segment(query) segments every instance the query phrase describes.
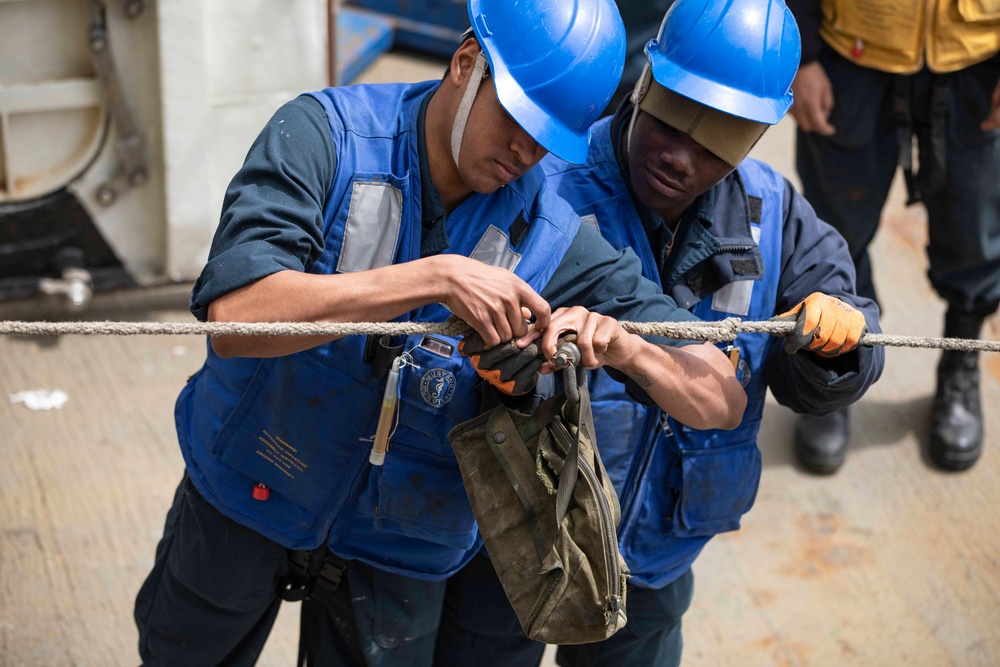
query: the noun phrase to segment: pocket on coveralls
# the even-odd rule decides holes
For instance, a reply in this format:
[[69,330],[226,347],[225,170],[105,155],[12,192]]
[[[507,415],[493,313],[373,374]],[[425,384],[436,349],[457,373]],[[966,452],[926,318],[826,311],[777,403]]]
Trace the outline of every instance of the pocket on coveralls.
[[408,440],[406,444],[426,450],[439,456],[455,458],[448,440],[448,434],[453,427],[477,415],[482,398],[477,387],[477,375],[469,361],[457,352],[458,338],[434,335],[430,336],[410,336],[404,346],[411,356],[413,365],[406,365],[400,373],[399,428],[410,430],[416,437]]
[[476,541],[478,530],[462,480],[461,472],[454,457],[441,457],[403,445],[390,448],[379,476],[376,526],[381,529],[424,540],[463,551],[471,548]]
[[[681,491],[674,512],[672,533],[678,537],[702,537],[739,529],[741,516],[750,510],[755,500],[761,473],[761,456],[754,440],[720,448],[706,447],[697,449],[680,446]],[[678,437],[678,442],[684,438],[682,432]]]
[[409,336],[404,346],[413,361],[400,369],[398,413],[398,421],[390,439],[384,465],[372,471],[360,505],[375,507],[374,525],[377,529],[419,539],[460,550],[470,549],[476,541],[478,530],[464,487],[460,470],[446,435],[453,426],[476,415],[480,402],[475,373],[470,363],[457,353],[457,339],[438,335],[422,336]]
[[[224,463],[253,481],[262,483],[287,500],[315,514],[321,514],[336,493],[347,493],[352,462],[360,446],[370,448],[370,443],[363,441],[362,435],[374,432],[384,381],[376,378],[355,378],[327,364],[310,350],[292,356],[266,360],[213,444],[213,453]],[[372,406],[367,415],[351,411],[346,406]]]

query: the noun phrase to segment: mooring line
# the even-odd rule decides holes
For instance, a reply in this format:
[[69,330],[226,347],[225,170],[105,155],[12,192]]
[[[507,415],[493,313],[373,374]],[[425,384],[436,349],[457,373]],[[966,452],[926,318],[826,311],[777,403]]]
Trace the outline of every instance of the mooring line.
[[[57,322],[0,321],[0,334],[32,336],[87,335],[130,336],[137,335],[195,335],[212,336],[229,335],[252,336],[317,336],[437,334],[457,336],[472,332],[471,327],[460,320],[453,318],[440,323],[394,322],[279,322],[275,323],[74,321]],[[794,330],[795,322],[761,321],[743,321],[737,317],[713,322],[658,322],[652,323],[620,322],[624,330],[643,336],[659,336],[672,339],[720,342],[733,340],[741,333],[764,333],[776,336],[786,336]],[[868,333],[861,338],[861,344],[871,346],[904,347],[975,351],[1000,352],[1000,341],[935,337],[904,336]]]

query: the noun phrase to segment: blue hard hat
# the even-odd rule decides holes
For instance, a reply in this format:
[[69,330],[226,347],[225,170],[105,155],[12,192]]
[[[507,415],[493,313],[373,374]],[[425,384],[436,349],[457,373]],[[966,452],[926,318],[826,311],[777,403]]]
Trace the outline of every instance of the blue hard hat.
[[705,105],[732,115],[771,125],[778,123],[792,104],[791,85],[798,68],[801,54],[800,34],[792,14],[782,0],[677,0],[664,17],[658,36],[647,43],[646,48],[654,79],[663,87]]
[[624,26],[614,0],[468,0],[468,10],[472,27],[488,61],[500,103],[521,127],[548,151],[569,162],[582,163],[589,149],[589,127],[606,108],[621,78],[626,46]]

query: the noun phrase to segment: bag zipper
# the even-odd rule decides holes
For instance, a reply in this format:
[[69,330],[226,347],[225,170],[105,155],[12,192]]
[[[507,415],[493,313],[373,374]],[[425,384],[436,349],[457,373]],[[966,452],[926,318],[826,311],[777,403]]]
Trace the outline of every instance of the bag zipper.
[[622,575],[619,560],[616,556],[618,552],[617,545],[617,537],[610,506],[594,470],[586,460],[579,459],[580,469],[591,488],[593,494],[597,500],[601,522],[601,529],[605,543],[605,551],[607,563],[609,597],[608,602],[608,609],[611,613],[610,626],[614,627],[617,623],[622,604]]
[[[610,613],[609,626],[614,627],[617,623],[622,607],[622,574],[619,561],[617,557],[617,536],[610,506],[592,466],[582,458],[578,458],[579,469],[587,482],[599,508],[600,528],[605,544],[606,568],[607,577],[606,582],[609,593],[607,603],[607,609]],[[555,429],[553,432],[558,434],[559,440],[572,439],[567,429]],[[571,441],[562,443],[567,453],[574,443]]]
[[733,252],[740,251],[744,252],[752,250],[759,246],[752,244],[725,244],[727,245],[722,245],[716,250],[715,254],[726,252]]

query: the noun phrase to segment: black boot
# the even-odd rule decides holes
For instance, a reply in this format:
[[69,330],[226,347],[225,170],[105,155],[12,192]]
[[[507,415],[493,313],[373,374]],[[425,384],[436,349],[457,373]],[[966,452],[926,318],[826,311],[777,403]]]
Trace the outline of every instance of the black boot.
[[816,474],[830,474],[836,472],[843,464],[847,453],[849,438],[848,409],[844,408],[821,417],[803,415],[798,422],[795,433],[795,450],[798,460],[805,469]]
[[[983,425],[979,383],[978,352],[945,350],[938,367],[937,389],[933,404],[930,455],[935,462],[944,469],[961,470],[969,468],[977,461],[982,451],[983,439]],[[945,324],[945,336],[972,339],[978,338],[983,318],[949,309]]]

